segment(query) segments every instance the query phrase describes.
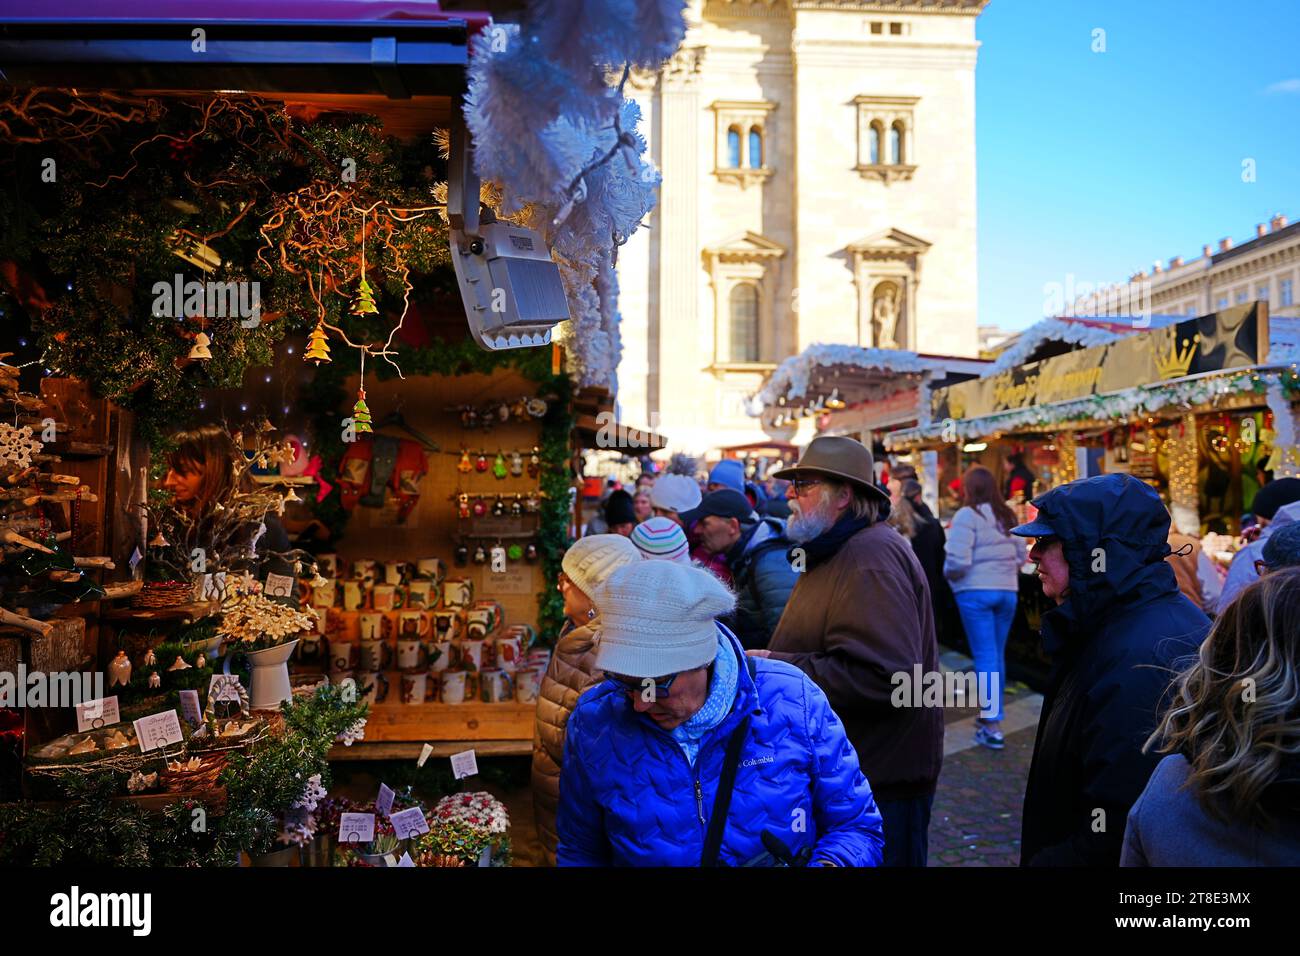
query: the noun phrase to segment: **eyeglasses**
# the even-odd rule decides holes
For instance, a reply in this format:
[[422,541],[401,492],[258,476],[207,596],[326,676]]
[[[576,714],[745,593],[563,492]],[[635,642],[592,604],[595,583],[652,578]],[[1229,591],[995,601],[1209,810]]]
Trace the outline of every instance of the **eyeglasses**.
[[1265,560],[1260,559],[1255,561],[1255,568],[1259,576],[1262,577],[1269,573],[1272,570]]
[[812,488],[824,483],[824,479],[816,478],[792,478],[789,483],[797,495],[802,495]]
[[[614,674],[607,672],[604,678],[618,687],[621,692],[631,695],[643,692],[650,686],[646,684],[649,678],[637,678]],[[652,700],[668,697],[672,685],[679,676],[681,672],[674,674],[661,681],[654,681],[652,685],[654,693]]]

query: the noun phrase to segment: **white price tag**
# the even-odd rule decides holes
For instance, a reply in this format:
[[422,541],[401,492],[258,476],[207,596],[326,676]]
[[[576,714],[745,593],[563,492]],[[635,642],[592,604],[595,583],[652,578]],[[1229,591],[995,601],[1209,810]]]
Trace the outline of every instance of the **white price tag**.
[[490,845],[484,847],[478,860],[477,866],[482,867],[490,867],[491,863],[492,849]]
[[264,593],[266,597],[278,597],[287,598],[292,596],[294,580],[291,576],[274,573],[268,573],[264,587]]
[[414,868],[415,865],[408,852],[403,854],[397,865],[398,868]]
[[118,700],[116,696],[89,701],[75,705],[78,732],[84,732],[113,724],[121,721]]
[[416,806],[391,814],[390,819],[395,832],[399,839],[408,839],[414,836],[430,832],[421,806]]
[[417,760],[417,767],[423,767],[433,752],[433,747],[425,742],[422,748],[421,754]]
[[179,691],[179,699],[181,707],[181,714],[192,729],[196,729],[203,723],[199,700],[198,691],[193,689],[184,689]]
[[353,813],[349,812],[341,814],[339,830],[339,843],[369,843],[374,840],[375,828],[375,815],[370,813]]
[[378,814],[382,816],[390,816],[391,810],[395,796],[395,792],[385,784],[381,783],[378,796],[376,800],[376,809]]
[[134,725],[141,752],[145,753],[162,748],[170,744],[182,742],[184,738],[177,713],[174,709],[135,720]]
[[451,756],[450,760],[455,780],[460,779],[478,774],[475,751],[471,749]]

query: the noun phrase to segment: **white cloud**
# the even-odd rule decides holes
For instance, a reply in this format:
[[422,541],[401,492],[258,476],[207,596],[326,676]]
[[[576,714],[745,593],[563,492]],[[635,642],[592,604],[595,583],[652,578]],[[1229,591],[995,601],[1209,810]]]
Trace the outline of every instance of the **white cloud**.
[[1275,83],[1266,88],[1266,93],[1300,94],[1300,78],[1292,78]]

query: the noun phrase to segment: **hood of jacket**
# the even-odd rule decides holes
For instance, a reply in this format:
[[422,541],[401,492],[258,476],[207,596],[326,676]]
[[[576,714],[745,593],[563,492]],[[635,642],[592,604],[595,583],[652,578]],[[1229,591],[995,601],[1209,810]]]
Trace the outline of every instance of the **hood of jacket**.
[[1171,518],[1155,489],[1128,475],[1112,474],[1069,483],[1033,499],[1039,513],[1037,520],[1048,523],[1061,541],[1069,570],[1070,592],[1065,602],[1045,615],[1044,636],[1052,650],[1050,637],[1059,642],[1073,634],[1092,633],[1117,613],[1168,594],[1178,594],[1176,575],[1166,561]]

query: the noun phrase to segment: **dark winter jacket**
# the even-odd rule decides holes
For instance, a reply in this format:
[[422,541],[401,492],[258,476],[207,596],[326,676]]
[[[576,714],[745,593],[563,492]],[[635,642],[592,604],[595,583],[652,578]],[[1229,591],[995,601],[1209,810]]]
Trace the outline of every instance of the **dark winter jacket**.
[[[562,866],[699,866],[727,743],[742,718],[749,714],[751,722],[741,754],[719,857],[721,865],[739,866],[763,855],[762,831],[769,831],[796,852],[812,847],[812,862],[828,861],[839,866],[873,866],[881,862],[883,829],[869,784],[860,771],[857,757],[825,695],[797,669],[780,662],[755,658],[755,677],[740,665],[736,701],[730,714],[703,738],[693,767],[675,739],[646,716],[635,712],[626,693],[605,682],[584,693],[568,723],[560,790],[558,863]],[[744,656],[738,641],[722,628],[739,658]]]
[[1277,778],[1264,791],[1261,805],[1271,818],[1267,825],[1250,823],[1229,813],[1226,820],[1211,815],[1199,799],[1187,759],[1179,753],[1164,757],[1128,816],[1121,866],[1300,866],[1300,755],[1284,756]]
[[725,621],[747,650],[765,648],[783,612],[797,579],[797,575],[787,555],[792,544],[785,536],[785,523],[775,518],[764,518],[748,529],[727,555],[727,563],[732,575],[732,586],[738,596],[736,610]]
[[1070,577],[1070,593],[1065,602],[1044,615],[1042,629],[1045,648],[1055,661],[1044,699],[1026,791],[1022,824],[1022,865],[1117,865],[1127,816],[1161,757],[1142,753],[1142,745],[1154,729],[1174,673],[1190,662],[1209,627],[1205,615],[1180,593],[1172,569],[1165,561],[1170,518],[1154,489],[1127,475],[1107,475],[1066,484],[1034,500],[1042,520],[1062,539]]
[[[865,527],[843,519],[822,537],[799,545],[808,555],[808,569],[801,574],[769,647],[773,659],[789,661],[805,673],[824,691],[843,722],[872,787],[880,799],[904,799],[933,794],[942,764],[944,727],[941,707],[895,706],[896,675],[939,673],[938,654],[930,592],[922,569],[907,540],[882,519]],[[818,560],[821,541],[856,527],[854,532]]]

